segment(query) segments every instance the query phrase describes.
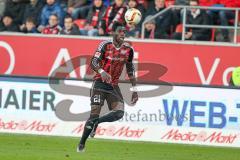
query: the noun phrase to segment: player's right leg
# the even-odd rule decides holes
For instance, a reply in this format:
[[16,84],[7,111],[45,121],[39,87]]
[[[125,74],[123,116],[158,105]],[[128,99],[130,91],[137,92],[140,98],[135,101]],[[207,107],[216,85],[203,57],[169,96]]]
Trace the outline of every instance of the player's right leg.
[[96,130],[98,126],[98,124],[105,122],[113,122],[118,120],[122,118],[124,114],[124,104],[123,97],[121,93],[120,88],[117,86],[116,86],[112,89],[114,90],[108,90],[110,91],[105,94],[105,97],[107,101],[110,112],[100,117],[99,118],[97,122],[96,122],[92,131],[90,135],[93,138],[95,136]]
[[83,133],[79,144],[77,148],[77,151],[80,152],[84,151],[86,141],[94,127],[95,124],[98,120],[99,115],[101,111],[101,107],[103,106],[105,98],[104,91],[100,89],[96,89],[95,86],[95,84],[91,90],[90,94],[91,98],[91,111],[89,119],[87,120],[85,124]]

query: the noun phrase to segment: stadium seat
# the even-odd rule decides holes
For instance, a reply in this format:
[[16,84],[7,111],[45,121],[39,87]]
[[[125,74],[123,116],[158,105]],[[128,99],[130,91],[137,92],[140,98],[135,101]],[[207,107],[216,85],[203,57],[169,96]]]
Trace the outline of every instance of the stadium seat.
[[175,1],[176,0],[166,0],[165,2],[165,6],[168,7],[172,5],[174,5]]
[[182,24],[178,24],[176,28],[175,32],[180,33],[183,31],[183,25]]
[[215,34],[216,30],[217,29],[213,28],[212,29],[211,41],[215,41]]
[[240,35],[237,35],[237,42],[240,43]]
[[235,19],[231,19],[228,21],[230,25],[234,25],[235,21]]
[[83,29],[84,27],[84,25],[86,21],[86,19],[78,19],[73,22],[80,28],[78,29]]

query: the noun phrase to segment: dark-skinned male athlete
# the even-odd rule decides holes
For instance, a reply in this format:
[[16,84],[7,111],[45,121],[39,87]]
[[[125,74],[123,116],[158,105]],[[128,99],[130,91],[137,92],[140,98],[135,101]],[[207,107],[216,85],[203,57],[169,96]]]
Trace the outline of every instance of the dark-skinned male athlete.
[[[124,26],[120,23],[116,22],[113,27],[113,33],[112,31],[113,41],[104,41],[100,44],[95,53],[91,61],[91,67],[96,73],[94,79],[93,86],[90,91],[91,101],[91,111],[89,119],[86,122],[82,136],[79,144],[77,148],[77,152],[83,152],[85,148],[85,144],[88,136],[94,137],[98,124],[105,122],[113,122],[118,120],[122,118],[124,114],[124,103],[122,94],[118,85],[119,78],[122,72],[125,64],[126,66],[127,73],[133,88],[131,103],[134,104],[137,102],[138,98],[137,92],[135,88],[136,82],[134,67],[133,63],[134,51],[130,45],[124,41],[126,30]],[[99,118],[100,111],[106,99],[110,112],[100,117]]]

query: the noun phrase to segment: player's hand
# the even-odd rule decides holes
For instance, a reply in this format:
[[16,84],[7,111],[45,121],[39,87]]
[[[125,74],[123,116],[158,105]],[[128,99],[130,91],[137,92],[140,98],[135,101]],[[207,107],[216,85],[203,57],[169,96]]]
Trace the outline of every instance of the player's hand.
[[136,103],[138,100],[138,96],[137,92],[133,92],[132,95],[131,104],[136,104]]
[[103,82],[110,83],[112,79],[111,76],[111,75],[104,71],[103,71],[100,73],[102,78]]

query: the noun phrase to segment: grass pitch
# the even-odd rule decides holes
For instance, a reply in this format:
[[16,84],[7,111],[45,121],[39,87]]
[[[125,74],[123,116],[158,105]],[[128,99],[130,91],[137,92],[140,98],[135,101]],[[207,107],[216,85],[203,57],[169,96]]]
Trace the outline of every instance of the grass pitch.
[[212,147],[201,146],[191,145],[171,144],[140,142],[117,141],[109,140],[90,139],[87,143],[86,151],[83,153],[76,153],[76,146],[79,140],[78,138],[60,137],[36,136],[30,135],[8,134],[0,134],[0,160],[240,160],[240,149],[234,148]]

